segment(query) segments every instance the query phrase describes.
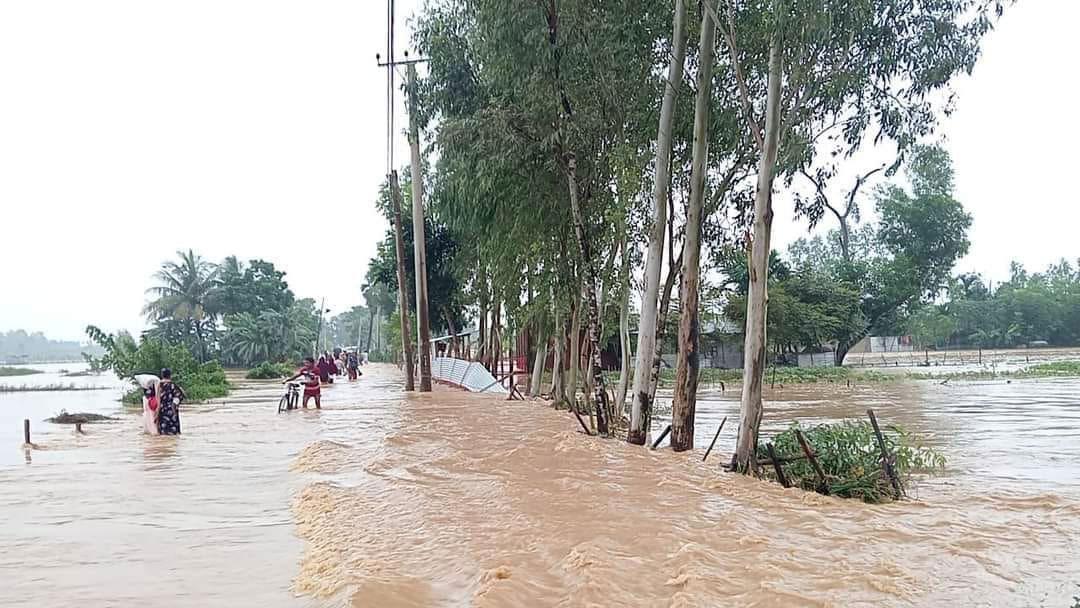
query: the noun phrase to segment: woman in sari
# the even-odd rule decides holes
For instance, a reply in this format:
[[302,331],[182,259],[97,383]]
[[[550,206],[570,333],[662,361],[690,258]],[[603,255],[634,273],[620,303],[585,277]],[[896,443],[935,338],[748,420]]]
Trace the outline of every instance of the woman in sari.
[[332,362],[328,361],[328,356],[325,354],[320,356],[317,365],[318,373],[321,383],[326,384],[332,383],[334,381],[331,377],[331,371],[333,368]]
[[143,391],[143,420],[144,432],[151,435],[157,435],[158,431],[156,417],[156,412],[158,405],[158,401],[156,395],[156,386],[159,381],[157,376],[150,374],[139,374],[135,376],[135,380]]
[[171,380],[171,369],[165,367],[161,372],[161,378],[157,384],[156,391],[158,401],[157,416],[157,427],[160,435],[181,435],[181,429],[179,413],[179,406],[185,397],[183,390]]

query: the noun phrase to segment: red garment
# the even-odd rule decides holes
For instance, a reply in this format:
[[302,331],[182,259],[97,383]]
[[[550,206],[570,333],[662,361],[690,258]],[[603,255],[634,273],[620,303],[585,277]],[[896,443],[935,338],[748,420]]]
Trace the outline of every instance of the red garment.
[[305,380],[305,385],[304,392],[305,396],[310,396],[319,395],[321,391],[319,380],[319,370],[314,366],[306,365],[299,370],[299,373],[303,375]]

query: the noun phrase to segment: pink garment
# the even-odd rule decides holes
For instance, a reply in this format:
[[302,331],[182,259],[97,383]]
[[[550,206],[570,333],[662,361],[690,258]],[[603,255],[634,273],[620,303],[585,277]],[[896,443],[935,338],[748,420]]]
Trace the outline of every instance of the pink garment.
[[150,409],[148,399],[144,396],[142,400],[143,406],[143,418],[144,430],[147,434],[154,435],[158,435],[158,430],[156,422],[154,418],[154,411]]

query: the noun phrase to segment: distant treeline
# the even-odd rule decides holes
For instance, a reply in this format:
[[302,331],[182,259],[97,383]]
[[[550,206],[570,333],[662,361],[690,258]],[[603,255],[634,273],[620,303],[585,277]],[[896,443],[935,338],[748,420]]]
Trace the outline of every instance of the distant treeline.
[[0,363],[14,364],[32,362],[68,361],[83,360],[82,353],[88,353],[94,355],[100,355],[103,351],[95,345],[85,345],[75,341],[66,341],[50,340],[41,332],[29,333],[25,330],[19,329],[0,334]]

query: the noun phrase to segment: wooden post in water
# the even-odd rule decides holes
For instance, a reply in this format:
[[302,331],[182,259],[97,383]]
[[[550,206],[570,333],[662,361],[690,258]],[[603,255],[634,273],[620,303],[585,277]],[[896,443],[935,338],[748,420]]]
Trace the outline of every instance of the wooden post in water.
[[872,425],[880,450],[884,469],[890,481],[894,491],[896,500],[902,496],[902,490],[892,462],[891,456],[888,452],[885,442],[874,413],[872,409],[868,409],[867,413],[871,421]]
[[589,427],[585,422],[581,415],[578,412],[576,406],[572,405],[571,410],[574,414],[586,435],[593,435]]
[[672,429],[672,425],[669,424],[661,434],[654,442],[650,448],[654,450],[657,449],[660,444],[668,435]]
[[811,464],[819,481],[819,491],[828,495],[828,487],[826,483],[826,479],[824,473],[813,452],[809,444],[801,430],[797,429],[795,431],[796,437],[804,453]]
[[775,453],[774,447],[772,443],[767,443],[766,448],[774,466],[778,479],[783,487],[788,488],[791,486],[783,470],[781,462]]
[[726,422],[727,417],[725,416],[722,421],[714,437],[702,459],[704,463],[711,452]]
[[30,419],[24,419],[24,445],[31,445],[30,423]]

